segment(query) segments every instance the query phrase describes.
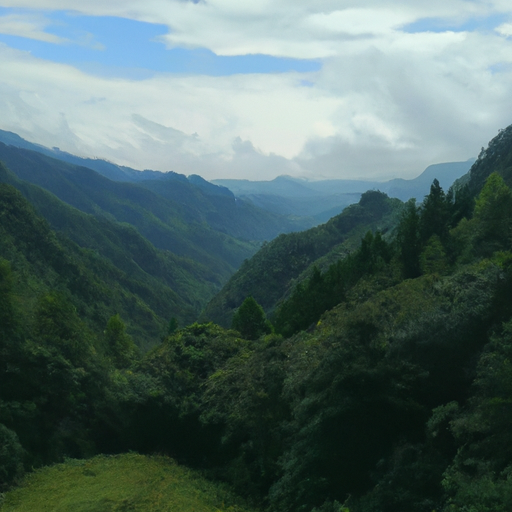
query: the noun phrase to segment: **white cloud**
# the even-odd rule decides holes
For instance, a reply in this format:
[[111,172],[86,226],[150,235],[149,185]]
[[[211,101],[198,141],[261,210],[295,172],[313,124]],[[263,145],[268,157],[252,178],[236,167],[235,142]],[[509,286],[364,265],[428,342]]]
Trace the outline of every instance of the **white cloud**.
[[[271,178],[281,173],[330,177],[371,177],[414,176],[430,163],[470,158],[499,130],[510,123],[512,88],[512,47],[507,39],[512,33],[510,1],[424,0],[283,0],[279,2],[219,0],[195,3],[181,0],[123,0],[76,2],[65,0],[5,0],[3,6],[72,10],[92,15],[112,15],[168,25],[169,31],[163,38],[169,47],[207,48],[222,56],[256,53],[287,57],[324,59],[319,72],[217,77],[160,75],[138,81],[90,76],[70,67],[39,60],[0,46],[0,94],[1,128],[10,129],[36,141],[73,152],[107,158],[130,166],[201,174],[208,178],[237,176],[256,179]],[[439,19],[449,26],[492,15],[504,17],[495,31],[403,33],[401,27],[425,18]],[[17,20],[0,17],[0,32],[51,37],[43,18]]]
[[[198,159],[218,155],[219,163],[214,165],[216,172],[222,173],[221,163],[228,167],[237,154],[232,143],[238,136],[262,149],[254,151],[258,157],[275,153],[289,159],[298,153],[308,137],[316,133],[317,127],[338,105],[338,99],[325,93],[313,94],[311,88],[297,86],[300,81],[294,74],[261,75],[218,77],[161,75],[142,81],[91,77],[71,67],[39,60],[26,53],[0,46],[0,69],[2,128],[12,130],[49,146],[57,145],[65,150],[107,158],[140,168],[150,167],[187,173],[197,172]],[[206,169],[207,164],[200,165],[211,178],[215,177]],[[270,167],[265,172],[270,177],[275,171]]]
[[504,23],[496,28],[496,31],[500,34],[506,37],[512,36],[512,23]]
[[59,37],[46,32],[45,29],[51,23],[41,15],[33,14],[10,14],[8,15],[0,16],[0,34],[18,36],[50,43],[59,44],[68,42],[68,40]]
[[462,0],[433,0],[427,3],[419,0],[320,0],[312,1],[282,0],[275,2],[264,0],[211,0],[198,2],[175,0],[114,0],[107,1],[95,0],[79,3],[69,0],[4,0],[3,5],[9,7],[20,7],[47,10],[58,9],[99,16],[119,16],[153,23],[166,24],[170,31],[162,38],[169,47],[207,48],[219,55],[239,55],[255,53],[297,58],[323,58],[335,55],[347,39],[354,37],[375,38],[392,32],[401,26],[423,18],[442,18],[452,21],[459,22],[472,17],[485,16],[497,10],[510,13],[512,9],[505,1],[486,2]]
[[500,62],[512,63],[512,47],[503,44],[502,38],[484,35],[464,34],[412,34],[401,40],[389,41],[379,49],[361,47],[360,51],[330,59],[324,67],[317,85],[346,100],[331,118],[338,131],[335,137],[311,139],[298,159],[302,166],[311,170],[318,169],[325,175],[354,173],[355,168],[364,175],[377,177],[390,174],[391,168],[399,175],[417,172],[430,163],[453,160],[464,160],[475,154],[499,130],[512,122],[510,115],[512,75],[509,70],[502,73],[493,73],[489,68]]

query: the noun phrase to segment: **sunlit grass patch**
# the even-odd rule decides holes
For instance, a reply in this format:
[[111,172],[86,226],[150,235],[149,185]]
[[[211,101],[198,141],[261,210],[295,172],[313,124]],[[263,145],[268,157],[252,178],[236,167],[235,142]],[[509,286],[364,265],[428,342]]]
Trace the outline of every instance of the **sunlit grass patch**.
[[87,460],[72,460],[39,470],[28,476],[22,486],[6,494],[4,502],[0,508],[1,512],[68,512],[98,512],[131,511],[157,512],[161,511],[198,512],[245,512],[249,509],[243,507],[237,499],[220,486],[204,479],[195,472],[179,466],[171,459],[164,457],[149,457],[136,454],[125,454],[117,456],[100,456]]

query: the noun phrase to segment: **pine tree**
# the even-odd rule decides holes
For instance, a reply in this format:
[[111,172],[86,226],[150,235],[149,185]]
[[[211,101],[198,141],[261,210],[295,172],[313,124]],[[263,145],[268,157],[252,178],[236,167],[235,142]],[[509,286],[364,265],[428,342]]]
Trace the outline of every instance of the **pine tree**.
[[402,263],[404,276],[407,278],[413,278],[421,275],[420,264],[420,260],[421,246],[419,232],[419,227],[420,217],[414,199],[407,202],[399,225],[396,240],[398,247],[399,257]]
[[262,308],[252,296],[246,298],[233,317],[232,324],[232,328],[240,332],[243,337],[247,339],[254,340],[264,334],[268,334],[272,332],[272,328]]

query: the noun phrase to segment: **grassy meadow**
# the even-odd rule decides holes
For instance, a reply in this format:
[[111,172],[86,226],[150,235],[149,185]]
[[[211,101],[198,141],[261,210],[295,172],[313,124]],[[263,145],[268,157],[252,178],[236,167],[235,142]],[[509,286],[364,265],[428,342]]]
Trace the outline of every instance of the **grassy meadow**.
[[163,456],[151,457],[131,453],[117,456],[98,456],[88,460],[78,460],[70,459],[63,463],[43,468],[29,475],[20,487],[4,495],[3,503],[0,507],[1,512],[93,512],[129,511],[134,512],[165,512],[169,511],[192,512],[250,512],[240,502],[218,485],[203,479],[198,473],[179,466],[171,459]]

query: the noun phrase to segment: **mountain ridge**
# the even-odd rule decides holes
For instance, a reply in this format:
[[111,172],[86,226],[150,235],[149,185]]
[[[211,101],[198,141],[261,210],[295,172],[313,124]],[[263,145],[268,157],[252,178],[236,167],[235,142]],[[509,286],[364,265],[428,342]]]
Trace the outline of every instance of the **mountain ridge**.
[[390,197],[406,201],[413,197],[420,201],[428,192],[431,183],[435,177],[446,190],[459,178],[468,172],[475,158],[462,162],[450,162],[430,165],[417,177],[409,180],[401,178],[397,178],[383,182],[379,181],[344,179],[310,180],[283,175],[268,181],[256,181],[229,179],[216,179],[211,182],[228,188],[238,197],[252,202],[260,207],[276,213],[298,215],[313,218],[317,225],[325,222],[342,211],[346,207],[359,201],[361,194],[368,190],[378,190],[385,193]]

